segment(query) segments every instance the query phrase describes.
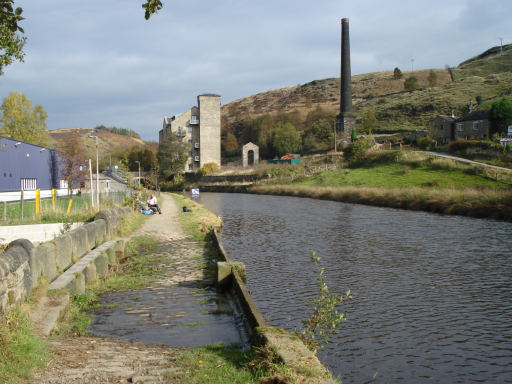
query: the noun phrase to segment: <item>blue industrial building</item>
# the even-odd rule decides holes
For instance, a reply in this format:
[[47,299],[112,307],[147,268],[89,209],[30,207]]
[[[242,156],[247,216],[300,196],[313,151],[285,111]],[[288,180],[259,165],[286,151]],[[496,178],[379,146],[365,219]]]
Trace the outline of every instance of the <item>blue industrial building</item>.
[[59,160],[58,154],[53,150],[49,148],[39,146],[0,136],[0,192],[13,192],[22,190],[26,191],[41,190],[47,190],[65,188],[65,184],[61,176]]

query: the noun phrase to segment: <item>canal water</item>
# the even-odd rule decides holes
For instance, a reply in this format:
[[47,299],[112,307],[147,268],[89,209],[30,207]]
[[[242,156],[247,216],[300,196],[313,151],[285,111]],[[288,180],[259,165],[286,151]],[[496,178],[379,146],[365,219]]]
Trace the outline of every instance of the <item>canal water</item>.
[[342,203],[301,198],[234,194],[202,193],[199,199],[200,204],[223,217],[222,241],[231,258],[245,263],[247,268],[247,285],[258,307],[271,325],[293,331],[309,315],[307,301],[315,297],[317,290],[309,254],[314,250],[320,255],[331,292],[343,293],[351,288],[353,299],[341,307],[349,318],[332,341],[318,356],[345,383],[466,383],[471,382],[512,383],[512,223]]

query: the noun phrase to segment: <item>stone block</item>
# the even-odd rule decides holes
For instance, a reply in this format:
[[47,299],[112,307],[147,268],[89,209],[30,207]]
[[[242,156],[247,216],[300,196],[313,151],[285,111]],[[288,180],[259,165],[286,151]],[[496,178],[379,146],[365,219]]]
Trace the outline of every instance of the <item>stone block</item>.
[[56,260],[57,270],[61,272],[61,273],[71,266],[72,262],[72,250],[73,248],[71,235],[65,234],[54,239],[54,243],[56,248]]
[[85,282],[88,283],[95,282],[93,281],[97,280],[97,275],[96,266],[94,262],[92,262],[88,264],[84,270],[84,274]]
[[85,293],[85,278],[83,273],[76,273],[74,279],[68,284],[67,289],[71,294],[81,294]]
[[43,274],[50,282],[57,276],[56,259],[56,245],[52,242],[45,242],[34,248],[31,265],[31,270],[32,280],[36,286],[39,279]]
[[106,252],[108,259],[108,263],[109,265],[113,265],[117,263],[117,261],[116,252],[114,248],[109,248],[104,252]]
[[8,249],[4,253],[0,255],[0,311],[7,312],[13,305],[23,302],[30,291],[32,287],[32,282],[31,269],[29,264],[30,256],[26,249],[33,250],[33,246],[28,240],[24,240],[32,247],[24,247],[18,239],[10,244]]
[[83,227],[79,227],[67,233],[72,239],[72,254],[75,259],[79,259],[80,258],[87,253],[90,249],[89,247],[88,234],[87,230]]
[[229,262],[217,262],[217,284],[221,286],[229,284],[231,278],[232,272],[232,268]]
[[106,253],[105,252],[101,252],[101,254],[95,258],[94,263],[96,267],[96,271],[99,276],[105,276],[108,272],[108,257]]

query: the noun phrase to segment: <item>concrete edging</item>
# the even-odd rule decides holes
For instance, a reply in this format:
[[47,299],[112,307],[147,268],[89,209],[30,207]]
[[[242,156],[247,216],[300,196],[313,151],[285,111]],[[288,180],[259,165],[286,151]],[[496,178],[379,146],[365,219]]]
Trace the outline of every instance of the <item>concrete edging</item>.
[[246,288],[244,278],[239,271],[240,266],[235,266],[242,263],[233,263],[228,256],[220,240],[218,232],[214,229],[213,234],[214,244],[218,250],[220,262],[218,262],[218,284],[227,289],[231,290],[237,300],[237,304],[244,316],[248,333],[255,344],[269,346],[276,351],[279,359],[288,366],[299,372],[304,370],[307,366],[310,378],[305,379],[304,383],[332,384],[336,383],[332,378],[331,373],[323,366],[314,353],[310,351],[298,337],[284,330],[267,326],[260,312]]

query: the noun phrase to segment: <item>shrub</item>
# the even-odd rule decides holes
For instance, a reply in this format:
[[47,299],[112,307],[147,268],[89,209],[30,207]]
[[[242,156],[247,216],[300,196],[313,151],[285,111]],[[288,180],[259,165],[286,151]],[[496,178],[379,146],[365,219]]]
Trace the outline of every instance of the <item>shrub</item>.
[[371,147],[371,139],[367,138],[365,139],[357,140],[347,146],[343,151],[345,159],[348,161],[356,161],[361,159],[365,156],[367,152]]
[[200,175],[204,176],[205,175],[209,175],[213,173],[219,169],[219,168],[218,164],[211,162],[212,163],[207,163],[197,171]]
[[413,76],[408,78],[407,78],[404,83],[404,89],[407,90],[415,90],[419,88],[419,82],[417,78]]
[[428,150],[436,145],[436,141],[429,137],[430,136],[427,136],[420,138],[417,143],[419,148],[426,150]]

